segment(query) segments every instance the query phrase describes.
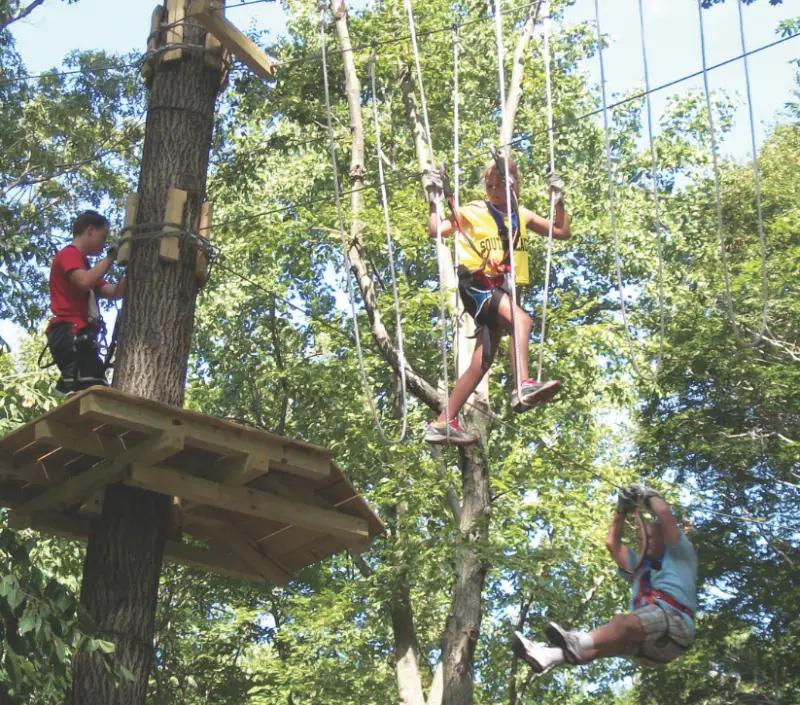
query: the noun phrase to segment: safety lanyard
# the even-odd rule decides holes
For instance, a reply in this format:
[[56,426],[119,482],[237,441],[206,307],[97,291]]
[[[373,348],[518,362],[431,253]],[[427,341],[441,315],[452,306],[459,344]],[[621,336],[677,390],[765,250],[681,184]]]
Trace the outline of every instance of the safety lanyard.
[[512,250],[516,248],[519,232],[519,215],[516,209],[511,211],[511,225],[513,233],[513,237],[510,244],[509,239],[508,228],[505,223],[505,219],[501,213],[488,201],[486,201],[487,208],[495,223],[502,241],[505,254],[504,262],[510,258]]

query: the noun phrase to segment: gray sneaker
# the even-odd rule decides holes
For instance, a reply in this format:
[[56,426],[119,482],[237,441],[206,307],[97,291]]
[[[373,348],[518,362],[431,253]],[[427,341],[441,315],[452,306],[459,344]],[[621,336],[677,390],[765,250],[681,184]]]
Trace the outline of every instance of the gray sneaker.
[[518,395],[516,388],[513,392],[511,402],[513,410],[518,413],[525,411],[540,403],[545,403],[551,400],[558,392],[561,386],[561,382],[557,380],[538,382],[530,379],[521,381]]
[[451,419],[449,426],[449,432],[446,423],[437,421],[429,423],[427,427],[424,439],[426,442],[437,445],[447,445],[464,446],[473,444],[477,442],[477,436],[468,432],[459,425],[456,419]]
[[544,645],[527,639],[518,631],[515,631],[512,640],[512,650],[515,655],[529,664],[536,673],[542,673],[548,668],[542,664],[546,661],[542,652]]
[[555,623],[550,621],[546,629],[546,633],[550,643],[562,649],[566,662],[571,665],[575,665],[580,664],[583,660],[583,648],[580,643],[579,636],[576,632],[572,632],[565,630]]

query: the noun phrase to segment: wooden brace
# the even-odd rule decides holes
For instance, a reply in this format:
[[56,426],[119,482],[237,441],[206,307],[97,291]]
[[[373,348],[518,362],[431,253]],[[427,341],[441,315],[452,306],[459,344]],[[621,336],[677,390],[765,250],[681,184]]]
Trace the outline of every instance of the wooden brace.
[[181,231],[180,225],[183,221],[183,210],[188,195],[186,191],[171,187],[168,192],[167,202],[164,220],[168,224],[164,226],[163,231],[166,235],[161,238],[159,253],[160,259],[167,262],[178,263],[180,256],[179,237],[167,235],[168,233]]

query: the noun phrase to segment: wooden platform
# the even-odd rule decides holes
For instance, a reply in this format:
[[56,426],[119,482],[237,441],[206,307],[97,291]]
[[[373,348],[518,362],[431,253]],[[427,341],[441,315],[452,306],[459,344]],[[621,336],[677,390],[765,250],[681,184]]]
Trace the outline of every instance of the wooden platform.
[[105,485],[119,482],[173,496],[173,517],[184,539],[168,541],[165,559],[247,580],[286,584],[299,570],[343,550],[364,551],[373,537],[385,531],[382,523],[333,462],[330,453],[323,448],[174,407],[127,395],[109,388],[95,387],[71,398],[56,409],[0,439],[0,505],[11,508],[9,523],[14,528],[32,528],[48,534],[86,541],[90,519],[101,511]]

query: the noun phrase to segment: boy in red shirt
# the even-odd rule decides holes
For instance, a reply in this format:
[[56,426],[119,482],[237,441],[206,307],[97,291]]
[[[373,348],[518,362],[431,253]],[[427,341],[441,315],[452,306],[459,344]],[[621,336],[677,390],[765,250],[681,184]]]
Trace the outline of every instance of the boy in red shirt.
[[51,265],[50,278],[50,290],[51,308],[54,315],[47,328],[48,347],[62,375],[56,385],[56,390],[67,395],[95,385],[107,385],[104,362],[100,359],[97,334],[102,322],[97,303],[98,298],[116,299],[123,297],[125,285],[124,278],[117,284],[109,283],[103,279],[117,257],[116,248],[110,248],[106,256],[90,268],[87,256],[98,256],[103,250],[109,231],[109,221],[94,210],[87,210],[79,215],[72,224],[73,239],[71,244],[59,251]]

